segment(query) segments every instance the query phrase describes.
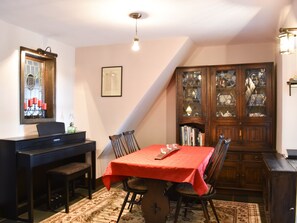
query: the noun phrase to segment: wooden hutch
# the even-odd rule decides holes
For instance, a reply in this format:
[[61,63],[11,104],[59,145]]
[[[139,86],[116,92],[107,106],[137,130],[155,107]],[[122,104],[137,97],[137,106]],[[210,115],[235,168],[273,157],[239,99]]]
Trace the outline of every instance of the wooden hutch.
[[[274,65],[271,61],[264,63],[242,64],[188,67],[178,67],[175,72],[176,76],[177,96],[177,142],[181,144],[198,145],[204,144],[213,146],[216,144],[220,134],[223,133],[226,138],[231,138],[230,148],[221,173],[219,179],[218,187],[223,190],[253,191],[258,192],[262,191],[263,179],[263,162],[262,153],[275,153],[276,93]],[[199,132],[203,133],[206,139],[197,138]]]

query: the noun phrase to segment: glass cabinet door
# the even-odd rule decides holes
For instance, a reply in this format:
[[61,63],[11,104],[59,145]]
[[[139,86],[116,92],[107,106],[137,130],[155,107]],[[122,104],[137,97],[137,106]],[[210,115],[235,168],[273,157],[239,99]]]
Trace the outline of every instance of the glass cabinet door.
[[182,101],[183,99],[182,106],[182,116],[185,117],[202,117],[202,102],[203,104],[202,97],[202,75],[201,71],[192,71],[188,72],[184,71],[186,72],[182,72]]
[[215,75],[215,79],[216,85],[215,89],[216,105],[216,117],[221,117],[228,118],[236,117],[238,116],[237,105],[236,91],[237,83],[237,74],[236,69],[217,69]]
[[245,69],[245,106],[246,104],[245,112],[245,116],[248,117],[266,117],[267,113],[266,102],[267,97],[266,93],[267,83],[267,72],[265,67],[263,68],[249,68]]

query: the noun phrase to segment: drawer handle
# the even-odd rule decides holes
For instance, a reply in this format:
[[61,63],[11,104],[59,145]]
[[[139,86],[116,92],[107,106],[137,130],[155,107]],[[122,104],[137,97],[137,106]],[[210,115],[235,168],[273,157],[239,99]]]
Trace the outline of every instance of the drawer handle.
[[294,211],[295,210],[294,207],[292,207],[288,210],[290,211]]

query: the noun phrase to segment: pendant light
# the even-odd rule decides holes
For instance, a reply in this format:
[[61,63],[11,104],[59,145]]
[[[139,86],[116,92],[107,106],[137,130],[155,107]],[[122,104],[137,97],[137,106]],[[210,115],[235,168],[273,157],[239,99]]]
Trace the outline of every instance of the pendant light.
[[139,39],[137,33],[137,21],[140,17],[141,19],[142,14],[141,13],[133,12],[135,13],[130,13],[129,16],[134,19],[135,19],[136,23],[135,24],[135,29],[136,27],[135,32],[136,30],[133,40],[132,48],[130,48],[134,51],[138,51],[140,48],[139,43]]

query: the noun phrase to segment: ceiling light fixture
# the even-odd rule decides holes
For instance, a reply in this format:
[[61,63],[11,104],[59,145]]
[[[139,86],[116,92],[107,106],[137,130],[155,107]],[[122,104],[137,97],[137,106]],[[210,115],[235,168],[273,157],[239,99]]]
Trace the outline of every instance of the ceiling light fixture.
[[136,22],[135,25],[136,30],[135,35],[133,39],[133,43],[132,48],[133,51],[138,51],[140,48],[139,43],[139,39],[137,33],[137,20],[142,17],[142,14],[140,13],[134,12],[136,13],[130,13],[129,16],[134,19],[135,19]]
[[295,52],[296,50],[296,42],[297,28],[281,28],[279,29],[280,35],[279,33],[280,45],[280,53],[283,54],[290,54]]

